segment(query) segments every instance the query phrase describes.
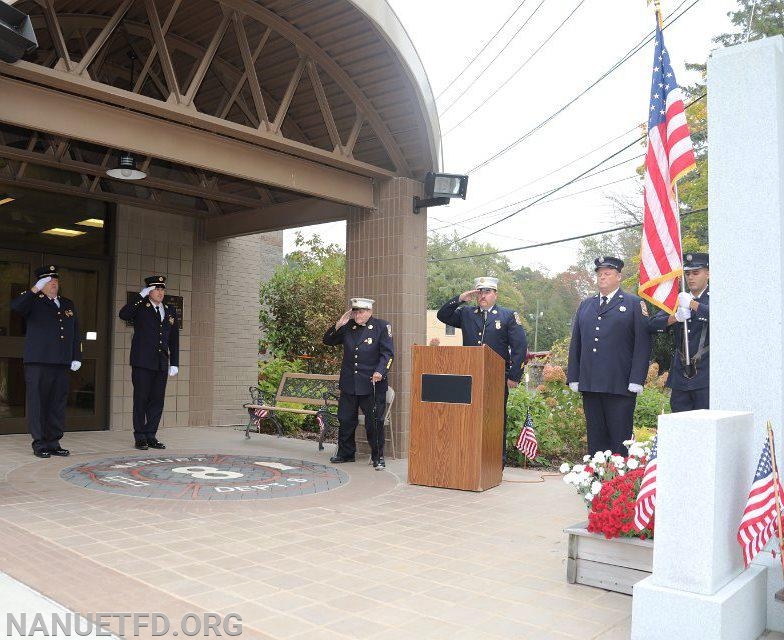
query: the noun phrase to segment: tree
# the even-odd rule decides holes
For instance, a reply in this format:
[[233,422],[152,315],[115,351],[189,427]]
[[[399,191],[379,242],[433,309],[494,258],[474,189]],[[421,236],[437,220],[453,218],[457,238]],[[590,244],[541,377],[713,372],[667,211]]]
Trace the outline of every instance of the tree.
[[322,337],[328,326],[339,318],[345,310],[345,254],[336,244],[325,245],[317,235],[307,241],[298,233],[295,242],[297,249],[286,256],[284,264],[278,267],[271,278],[260,287],[261,308],[260,321],[264,336],[260,344],[262,351],[267,351],[278,357],[294,360],[303,356],[311,356],[312,370],[318,372],[333,373],[339,369],[341,357],[340,350],[322,344]]
[[764,37],[768,37],[784,33],[784,0],[738,0],[738,10],[729,12],[730,21],[738,28],[736,32],[718,35],[714,41],[725,46],[731,46],[746,41],[749,23],[751,19],[751,26],[748,36],[748,40],[755,40]]

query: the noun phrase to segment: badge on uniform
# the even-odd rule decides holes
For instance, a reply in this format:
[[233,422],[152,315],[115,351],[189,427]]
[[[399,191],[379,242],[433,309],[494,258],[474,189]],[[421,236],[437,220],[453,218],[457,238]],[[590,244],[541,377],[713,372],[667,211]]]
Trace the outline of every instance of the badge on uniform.
[[373,339],[372,337],[368,337],[365,341],[367,344],[371,344],[373,343]]
[[392,329],[391,324],[388,324],[387,327],[388,334],[391,339],[392,336]]
[[69,317],[73,317],[74,314],[72,309],[66,309],[64,313],[65,316],[71,318]]
[[368,325],[368,329],[372,330],[373,329],[373,325]]
[[501,328],[501,322],[500,320],[496,320],[495,323],[495,328],[498,330],[502,329]]
[[519,316],[518,312],[513,312],[514,317],[517,324],[522,326],[522,323]]
[[151,305],[148,301],[145,306],[149,308],[150,306],[151,308]]
[[620,312],[624,312],[626,311],[626,307],[624,306],[620,306],[619,309]]
[[174,316],[169,316],[168,318],[169,324],[173,326],[175,322],[175,320]]
[[643,316],[648,317],[649,317],[649,312],[646,303],[642,300],[641,299],[640,303]]

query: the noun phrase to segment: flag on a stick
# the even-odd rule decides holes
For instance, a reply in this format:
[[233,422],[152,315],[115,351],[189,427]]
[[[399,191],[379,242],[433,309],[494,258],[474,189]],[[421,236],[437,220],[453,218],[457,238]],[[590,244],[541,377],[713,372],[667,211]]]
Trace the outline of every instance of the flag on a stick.
[[737,539],[742,548],[745,565],[748,566],[753,558],[765,545],[775,532],[777,514],[776,491],[781,495],[782,490],[777,471],[774,475],[774,468],[771,453],[770,441],[767,439],[762,451],[737,535]]
[[639,295],[643,298],[671,314],[676,310],[679,287],[678,279],[682,274],[682,256],[679,209],[674,187],[678,179],[696,167],[695,156],[685,113],[681,90],[677,83],[663,39],[661,26],[657,23],[648,126],[648,146],[645,162],[643,231],[641,251]]
[[533,420],[529,409],[527,415],[515,447],[522,452],[527,457],[531,460],[535,459],[538,453],[538,442],[535,434]]
[[639,492],[635,503],[634,524],[637,530],[641,531],[649,526],[654,514],[656,497],[657,473],[657,440],[658,436],[655,436],[652,449],[648,457]]

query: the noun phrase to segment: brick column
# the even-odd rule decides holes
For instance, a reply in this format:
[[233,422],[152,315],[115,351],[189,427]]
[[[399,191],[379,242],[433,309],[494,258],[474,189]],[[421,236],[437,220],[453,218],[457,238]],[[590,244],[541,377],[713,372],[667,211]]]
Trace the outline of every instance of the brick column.
[[[390,377],[390,384],[396,393],[392,419],[397,457],[407,457],[409,438],[411,348],[412,344],[426,344],[426,267],[427,219],[425,211],[414,215],[412,204],[414,195],[422,195],[422,183],[410,179],[396,178],[381,184],[379,192],[379,211],[370,213],[358,210],[350,214],[347,221],[346,266],[346,290],[349,297],[369,297],[376,300],[374,314],[392,323],[395,355]],[[358,446],[365,439],[358,429],[357,438]],[[387,446],[385,455],[392,457],[391,447]]]

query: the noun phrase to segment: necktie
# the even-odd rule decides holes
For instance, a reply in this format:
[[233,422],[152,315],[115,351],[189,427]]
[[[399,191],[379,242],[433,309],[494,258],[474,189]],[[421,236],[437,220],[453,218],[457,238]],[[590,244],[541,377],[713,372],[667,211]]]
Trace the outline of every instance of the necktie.
[[161,322],[163,321],[164,317],[163,309],[162,305],[158,305],[156,308],[156,312],[157,312],[160,318]]
[[599,307],[599,313],[601,314],[606,309],[608,300],[607,296],[602,296],[601,299],[601,303]]

